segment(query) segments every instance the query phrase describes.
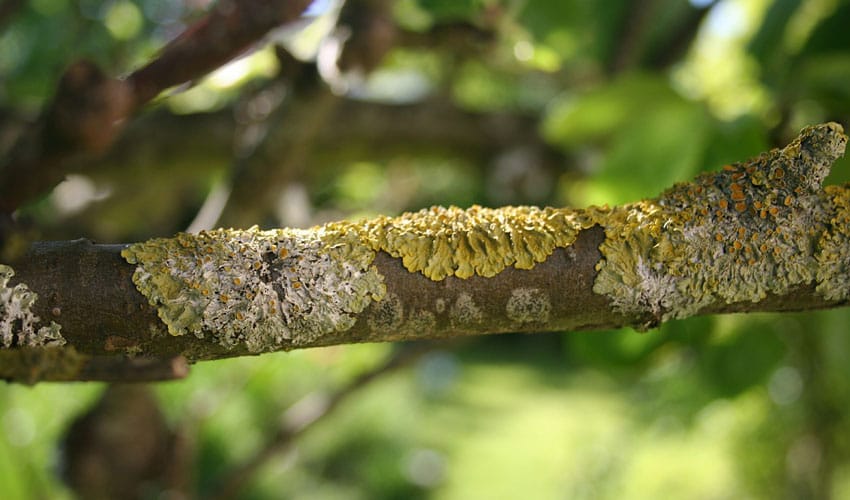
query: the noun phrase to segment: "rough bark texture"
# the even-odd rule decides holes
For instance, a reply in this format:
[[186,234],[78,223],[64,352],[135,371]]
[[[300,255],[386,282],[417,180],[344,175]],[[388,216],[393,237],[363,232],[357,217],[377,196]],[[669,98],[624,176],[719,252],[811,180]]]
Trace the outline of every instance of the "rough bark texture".
[[[587,330],[624,326],[650,328],[665,320],[709,313],[819,309],[845,304],[850,296],[850,187],[820,188],[830,164],[843,153],[847,138],[838,124],[807,128],[790,146],[673,187],[656,199],[619,207],[579,211],[525,207],[498,209],[439,209],[357,223],[336,223],[308,230],[222,231],[130,245],[97,245],[85,240],[37,243],[14,267],[15,276],[0,288],[8,298],[4,321],[12,323],[18,310],[61,325],[62,346],[49,337],[39,347],[34,325],[7,335],[6,349],[0,348],[0,376],[13,380],[158,379],[184,375],[184,360],[191,362],[272,351],[347,343],[429,339],[494,333]],[[268,325],[281,325],[285,331],[267,329]]]

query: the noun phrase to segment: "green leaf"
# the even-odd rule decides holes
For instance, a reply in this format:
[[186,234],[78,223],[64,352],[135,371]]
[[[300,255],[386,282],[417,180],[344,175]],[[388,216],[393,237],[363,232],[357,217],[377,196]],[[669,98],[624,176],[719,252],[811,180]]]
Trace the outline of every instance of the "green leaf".
[[765,383],[785,354],[785,346],[775,333],[750,322],[747,328],[742,328],[727,338],[721,343],[711,347],[705,351],[701,360],[701,367],[705,380],[710,382],[721,395],[729,397],[737,395],[755,385]]
[[618,79],[607,85],[595,88],[580,94],[567,93],[555,101],[543,120],[542,132],[546,140],[567,149],[590,142],[598,142],[621,132],[622,127],[639,119],[640,115],[652,114],[655,109],[670,103],[685,102],[670,87],[663,77],[658,75],[642,74],[630,74]]

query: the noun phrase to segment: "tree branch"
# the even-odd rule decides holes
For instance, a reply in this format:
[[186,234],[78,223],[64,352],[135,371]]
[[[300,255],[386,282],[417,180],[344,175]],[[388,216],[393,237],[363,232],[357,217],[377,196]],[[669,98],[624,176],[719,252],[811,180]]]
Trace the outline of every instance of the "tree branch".
[[226,0],[217,3],[211,12],[166,46],[157,58],[124,79],[109,78],[90,61],[79,61],[71,65],[61,79],[54,99],[31,129],[21,137],[0,167],[0,213],[10,213],[26,202],[51,189],[82,159],[102,154],[110,147],[131,117],[142,107],[166,89],[196,80],[244,52],[277,26],[296,20],[312,0]]
[[[184,357],[191,362],[272,351],[348,343],[440,338],[507,332],[586,330],[629,325],[645,330],[667,320],[708,313],[816,309],[847,304],[850,294],[850,186],[821,188],[831,164],[844,153],[847,138],[838,124],[809,127],[788,146],[672,187],[656,198],[614,208],[594,207],[584,210],[523,207],[451,209],[435,208],[394,218],[333,223],[307,230],[225,230],[153,240],[133,245],[96,245],[86,241],[40,243],[15,268],[17,275],[0,283],[0,332],[6,352],[64,343],[82,356]],[[17,364],[2,364],[2,378],[32,380],[32,374],[15,372]],[[39,326],[37,318],[62,326]]]

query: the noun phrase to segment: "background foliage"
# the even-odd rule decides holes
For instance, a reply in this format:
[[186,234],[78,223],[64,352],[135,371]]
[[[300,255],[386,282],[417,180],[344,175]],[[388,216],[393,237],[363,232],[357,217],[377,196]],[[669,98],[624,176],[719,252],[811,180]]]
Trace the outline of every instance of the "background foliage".
[[[431,204],[539,204],[580,206],[633,201],[693,175],[783,144],[804,125],[831,120],[850,123],[850,3],[840,0],[605,1],[565,0],[402,0],[386,5],[399,36],[390,48],[365,43],[346,72],[319,78],[310,73],[316,46],[327,39],[334,2],[316,2],[316,15],[276,37],[300,58],[308,76],[296,79],[270,45],[225,67],[191,89],[163,97],[134,124],[112,153],[21,213],[42,239],[88,237],[104,243],[130,241],[183,231],[215,193],[233,189],[220,220],[226,225],[306,226],[332,219],[418,209]],[[674,322],[647,334],[624,331],[482,338],[429,353],[411,368],[374,381],[259,471],[244,498],[805,498],[850,497],[850,430],[844,409],[850,407],[850,318],[846,309],[815,313],[706,317]],[[252,455],[278,424],[281,412],[306,395],[326,393],[381,362],[394,347],[364,344],[202,364],[185,380],[155,387],[169,420],[190,435],[194,450],[192,481],[199,495],[213,491],[221,474]],[[48,100],[63,67],[84,56],[117,75],[138,67],[208,7],[206,0],[36,0],[26,3],[0,30],[0,152]],[[61,498],[71,495],[58,479],[57,443],[75,415],[89,407],[104,387],[96,383],[0,387],[0,490],[5,498]],[[838,162],[828,184],[850,180],[850,160]],[[360,1],[362,13],[383,3]],[[377,66],[368,61],[389,48]]]

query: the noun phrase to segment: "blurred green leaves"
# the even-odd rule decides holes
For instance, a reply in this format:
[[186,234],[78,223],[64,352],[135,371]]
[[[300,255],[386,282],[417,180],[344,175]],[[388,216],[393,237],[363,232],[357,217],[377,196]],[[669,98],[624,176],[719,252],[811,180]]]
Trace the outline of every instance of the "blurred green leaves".
[[686,180],[701,169],[713,122],[702,106],[680,96],[660,77],[648,74],[632,74],[605,85],[577,95],[567,95],[556,102],[542,124],[542,134],[550,141],[568,149],[597,147],[599,156],[591,167],[592,176],[570,188],[568,198],[580,207],[589,204],[618,204],[656,195],[675,182]]

